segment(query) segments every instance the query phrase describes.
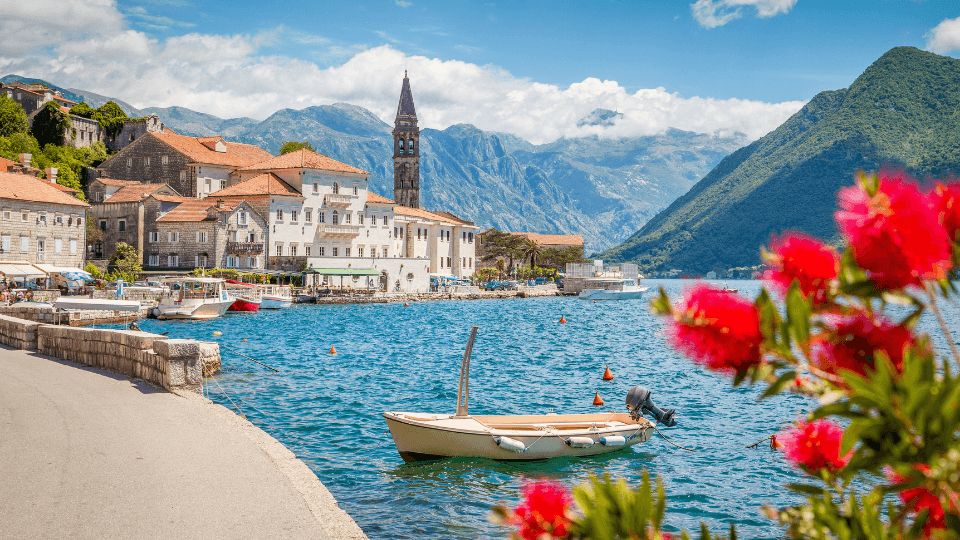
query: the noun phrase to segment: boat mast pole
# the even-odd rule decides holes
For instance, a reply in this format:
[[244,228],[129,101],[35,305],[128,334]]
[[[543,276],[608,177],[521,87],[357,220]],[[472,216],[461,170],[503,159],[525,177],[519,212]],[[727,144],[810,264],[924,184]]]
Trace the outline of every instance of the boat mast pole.
[[469,403],[469,373],[472,350],[478,326],[473,326],[471,332],[462,362],[458,391],[456,416],[460,417],[469,415],[468,411]]

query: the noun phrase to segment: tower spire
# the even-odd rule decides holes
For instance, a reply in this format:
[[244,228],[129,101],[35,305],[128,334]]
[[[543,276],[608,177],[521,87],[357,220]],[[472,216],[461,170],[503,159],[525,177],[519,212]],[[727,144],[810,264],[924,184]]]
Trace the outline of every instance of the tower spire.
[[394,198],[399,205],[414,208],[419,208],[419,165],[420,149],[419,136],[420,132],[409,79],[405,70],[393,133],[394,139],[394,177],[395,181]]

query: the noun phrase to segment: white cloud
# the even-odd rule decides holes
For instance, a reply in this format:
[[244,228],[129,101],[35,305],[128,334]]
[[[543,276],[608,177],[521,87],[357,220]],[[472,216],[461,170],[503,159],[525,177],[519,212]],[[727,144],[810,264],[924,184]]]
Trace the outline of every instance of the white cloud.
[[924,36],[927,40],[926,45],[926,50],[939,54],[944,54],[956,50],[960,50],[960,17],[953,19],[945,19]]
[[783,13],[788,13],[795,5],[798,0],[699,0],[690,6],[694,17],[700,25],[709,28],[713,28],[724,25],[742,16],[742,8],[749,5],[756,9],[758,18],[768,18]]
[[[685,98],[659,87],[630,93],[616,82],[589,78],[566,88],[524,80],[494,66],[481,66],[467,62],[406,55],[388,45],[367,49],[331,45],[316,48],[316,56],[332,58],[342,54],[347,60],[325,69],[312,62],[266,52],[290,31],[282,27],[254,35],[214,35],[194,33],[159,40],[128,28],[114,4],[105,2],[88,14],[79,9],[75,16],[89,22],[71,26],[37,17],[33,31],[56,37],[57,47],[22,50],[0,38],[0,70],[42,78],[59,85],[80,88],[127,101],[137,107],[178,105],[226,118],[245,116],[262,119],[279,109],[348,102],[368,109],[392,124],[404,69],[409,70],[421,126],[442,129],[458,123],[471,123],[483,129],[513,133],[538,144],[559,138],[595,134],[603,137],[649,135],[661,132],[670,127],[706,133],[742,132],[755,139],[779,125],[802,106],[801,102],[769,103],[737,99]],[[577,122],[597,108],[614,109],[624,114],[613,126],[577,126]],[[18,29],[29,19],[15,15],[0,22],[0,28]],[[296,35],[303,42],[314,38]]]
[[412,5],[412,2],[404,0],[396,0],[396,5],[397,5],[404,8],[408,7]]

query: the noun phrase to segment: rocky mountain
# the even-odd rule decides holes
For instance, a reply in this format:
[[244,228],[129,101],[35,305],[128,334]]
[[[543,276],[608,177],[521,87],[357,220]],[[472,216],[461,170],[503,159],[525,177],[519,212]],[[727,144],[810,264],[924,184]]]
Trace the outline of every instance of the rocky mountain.
[[788,230],[801,231],[830,241],[838,241],[833,215],[838,188],[851,184],[857,170],[876,170],[882,167],[904,168],[916,178],[942,178],[960,171],[960,61],[907,47],[891,49],[863,72],[849,88],[821,93],[773,132],[724,158],[709,174],[622,244],[599,255],[606,260],[638,262],[644,271],[660,271],[674,268],[693,273],[759,264],[759,245],[768,243],[772,235]]
[[[514,135],[483,131],[471,125],[455,125],[443,130],[423,129],[421,135],[421,203],[425,208],[446,210],[475,221],[484,228],[494,226],[504,230],[583,235],[589,252],[606,249],[622,241],[687,190],[724,157],[747,142],[744,135],[721,137],[674,130],[655,136],[615,139],[592,137],[565,139],[537,146]],[[393,197],[392,127],[366,109],[345,103],[294,110],[284,108],[262,121],[246,118],[225,119],[179,107],[137,109],[114,99],[131,117],[156,113],[167,126],[182,134],[198,136],[223,135],[229,140],[255,144],[275,154],[285,141],[309,141],[317,151],[370,172],[372,189],[385,196]],[[613,111],[598,109],[580,121],[584,125],[611,125],[620,115]],[[109,98],[85,90],[68,90],[94,107],[105,103]]]

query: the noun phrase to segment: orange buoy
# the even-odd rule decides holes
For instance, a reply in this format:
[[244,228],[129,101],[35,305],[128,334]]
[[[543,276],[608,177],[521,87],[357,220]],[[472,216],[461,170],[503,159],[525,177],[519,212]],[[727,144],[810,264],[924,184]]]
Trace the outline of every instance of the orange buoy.
[[560,321],[558,322],[563,323],[567,323],[567,322],[564,316],[562,314]]
[[594,299],[593,303],[597,303],[596,299],[595,301]]
[[609,366],[607,366],[602,378],[604,379],[602,380],[610,381],[614,380],[614,376],[609,368]]
[[598,392],[597,392],[593,401],[593,405],[598,407],[604,405],[604,400],[600,397]]
[[409,307],[409,303],[405,302],[404,306],[407,307]]
[[335,346],[332,346],[330,350],[330,354],[333,355],[337,354],[337,350],[336,350]]
[[243,342],[246,342],[247,340],[247,338],[243,338]]
[[778,441],[776,435],[772,435],[770,438],[771,442],[770,443],[770,448],[775,449],[779,448],[783,446],[783,444]]

